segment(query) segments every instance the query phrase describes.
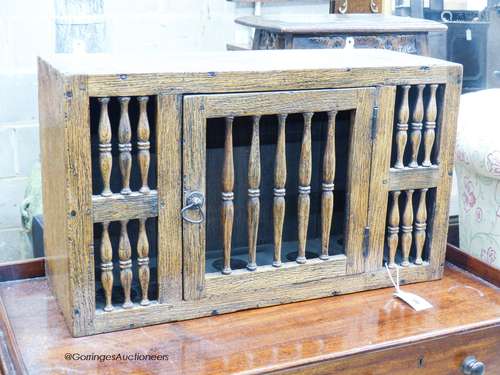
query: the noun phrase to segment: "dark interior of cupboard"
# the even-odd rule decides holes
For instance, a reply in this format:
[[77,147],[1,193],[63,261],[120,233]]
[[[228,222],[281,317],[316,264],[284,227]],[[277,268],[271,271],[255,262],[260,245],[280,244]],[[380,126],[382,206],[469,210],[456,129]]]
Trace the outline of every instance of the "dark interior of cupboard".
[[[221,215],[222,170],[224,154],[225,118],[211,118],[207,120],[206,139],[206,272],[217,272],[221,270],[223,262]],[[231,269],[241,269],[246,267],[248,255],[247,205],[248,193],[248,162],[252,131],[252,116],[246,117],[235,117],[233,127],[234,189],[234,222],[232,236]],[[273,192],[275,156],[278,131],[278,117],[274,115],[261,116],[260,125],[260,161],[261,165],[260,208],[257,248],[257,266],[272,264],[274,248],[273,241]],[[287,168],[285,217],[282,238],[282,262],[294,262],[297,255],[297,217],[298,173],[304,121],[302,114],[289,114],[286,121],[286,154]],[[338,112],[335,129],[336,163],[334,198],[334,209],[329,250],[330,255],[345,253],[344,246],[344,237],[346,226],[346,186],[350,137],[355,111]],[[317,258],[321,252],[321,193],[323,158],[325,148],[328,116],[326,112],[319,112],[314,114],[311,127],[312,145],[312,170],[309,224],[307,234],[306,258]]]
[[[97,98],[90,98],[91,159],[92,163],[92,190],[94,195],[99,195],[103,187],[99,166],[99,139],[98,132],[100,112],[100,104]],[[120,193],[122,183],[119,165],[118,132],[120,117],[120,104],[117,97],[111,97],[108,106],[109,119],[112,131],[112,154],[113,162],[111,176],[111,189],[113,193]],[[120,285],[119,248],[121,226],[120,222],[110,222],[109,233],[113,251],[113,281],[112,301],[113,305],[119,305],[123,303],[123,293]],[[141,187],[140,174],[137,159],[137,125],[139,118],[139,104],[136,97],[131,97],[129,104],[129,115],[132,133],[132,165],[130,183],[131,191],[136,192]],[[148,294],[150,300],[156,300],[157,280],[157,218],[148,218],[146,222],[146,230],[149,243],[149,256],[150,280]],[[148,179],[148,184],[151,189],[157,189],[156,125],[156,97],[150,95],[147,106],[147,115],[150,127],[150,165]],[[131,297],[133,302],[140,302],[141,294],[138,275],[137,256],[137,245],[139,229],[139,219],[128,221],[127,229],[132,251],[132,265],[133,279]],[[100,251],[102,232],[102,226],[99,222],[93,226],[94,248],[94,257],[96,292],[96,305],[98,309],[104,307],[104,293],[100,279],[101,275],[100,264],[101,264]]]

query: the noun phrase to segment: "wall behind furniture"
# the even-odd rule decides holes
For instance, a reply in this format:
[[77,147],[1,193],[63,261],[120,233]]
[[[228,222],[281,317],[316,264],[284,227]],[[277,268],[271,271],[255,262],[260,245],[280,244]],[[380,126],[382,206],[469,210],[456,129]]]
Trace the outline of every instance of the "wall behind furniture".
[[21,229],[20,207],[32,168],[39,156],[36,75],[36,55],[53,51],[55,44],[54,34],[55,30],[53,0],[5,0],[1,2],[0,21],[0,81],[0,137],[2,144],[0,148],[0,261],[30,257],[31,251],[25,236]]
[[[215,0],[2,0],[0,10],[0,105],[0,138],[2,142],[0,149],[0,262],[31,257],[32,251],[21,225],[20,209],[33,167],[39,158],[36,63],[36,56],[62,51],[70,52],[76,49],[110,52],[129,52],[137,54],[147,50],[165,49],[180,50],[226,50],[226,43],[249,44],[252,30],[234,24],[234,18],[254,13],[254,5]],[[329,0],[295,0],[262,5],[262,14],[290,13],[295,14],[328,13]]]

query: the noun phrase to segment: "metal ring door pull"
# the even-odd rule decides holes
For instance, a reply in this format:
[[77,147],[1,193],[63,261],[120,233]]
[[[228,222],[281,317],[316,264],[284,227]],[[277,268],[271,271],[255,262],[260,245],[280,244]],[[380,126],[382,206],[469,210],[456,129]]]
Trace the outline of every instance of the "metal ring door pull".
[[[186,221],[193,224],[200,224],[205,220],[205,216],[203,211],[204,197],[202,193],[197,191],[193,191],[187,196],[186,201],[186,206],[182,208],[181,213],[182,218]],[[198,219],[191,219],[187,214],[188,211],[194,211],[198,211]]]

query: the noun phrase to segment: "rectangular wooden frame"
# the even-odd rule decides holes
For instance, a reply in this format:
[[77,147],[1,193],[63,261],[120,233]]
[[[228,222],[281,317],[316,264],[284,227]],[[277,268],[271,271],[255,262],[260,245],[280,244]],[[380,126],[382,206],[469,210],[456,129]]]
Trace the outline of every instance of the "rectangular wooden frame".
[[[389,286],[385,269],[381,268],[385,228],[380,217],[385,217],[388,191],[406,183],[401,174],[390,169],[387,142],[392,133],[395,89],[397,85],[437,83],[444,86],[443,109],[438,120],[444,137],[438,137],[439,166],[419,171],[418,186],[435,188],[436,200],[430,232],[431,249],[429,262],[421,266],[411,266],[401,270],[401,278],[407,283],[431,280],[442,276],[446,242],[446,227],[453,160],[456,120],[461,84],[462,66],[422,57],[410,57],[386,51],[360,51],[368,67],[334,65],[339,51],[273,51],[268,54],[256,50],[255,58],[269,56],[269,61],[252,69],[247,66],[253,52],[236,52],[228,59],[241,60],[241,68],[229,70],[208,63],[208,69],[177,70],[167,73],[137,73],[133,71],[115,74],[106,66],[103,70],[79,68],[65,69],[65,56],[39,62],[39,91],[43,180],[46,231],[45,240],[48,277],[73,336],[79,336],[250,308],[284,303]],[[229,293],[216,293],[218,286],[215,281],[208,283],[206,293],[214,298],[197,300],[182,300],[182,272],[193,272],[188,268],[182,269],[182,227],[179,213],[183,199],[181,189],[183,96],[196,93],[213,94],[245,92],[266,95],[268,91],[333,89],[370,88],[379,92],[373,96],[380,111],[375,127],[376,131],[372,145],[367,222],[370,229],[368,255],[352,265],[354,274],[341,275],[343,267],[342,260],[334,260],[333,273],[315,282],[313,288],[305,283],[283,286],[279,295],[274,288],[246,293],[244,297]],[[158,189],[156,202],[158,219],[158,301],[148,306],[139,306],[126,310],[118,308],[111,312],[95,311],[93,225],[96,213],[92,202],[89,121],[89,97],[156,94],[158,103],[157,129],[158,161]],[[308,67],[299,68],[295,60],[311,58],[310,54],[326,57]],[[283,52],[292,61],[281,70],[277,69],[275,60]],[[385,63],[375,62],[370,67],[370,54],[383,55]],[[254,278],[267,272],[258,272]],[[309,267],[315,269],[313,262]]]
[[355,111],[352,127],[349,166],[355,161],[359,167],[354,170],[348,169],[348,217],[346,232],[346,256],[341,255],[333,257],[327,261],[314,261],[304,266],[292,262],[279,269],[272,267],[260,267],[256,273],[244,270],[236,271],[231,275],[213,274],[205,275],[205,224],[183,223],[184,243],[184,298],[188,300],[205,297],[209,298],[230,293],[238,293],[242,283],[247,289],[274,288],[279,293],[279,286],[286,286],[292,274],[296,282],[363,272],[363,252],[364,230],[367,224],[368,200],[362,198],[368,196],[369,177],[371,153],[365,151],[371,147],[371,123],[376,91],[372,88],[360,89],[317,90],[236,94],[188,95],[184,97],[184,139],[183,164],[184,200],[193,191],[198,191],[205,195],[206,122],[208,118],[289,113],[319,112],[335,110],[341,111],[350,110]]

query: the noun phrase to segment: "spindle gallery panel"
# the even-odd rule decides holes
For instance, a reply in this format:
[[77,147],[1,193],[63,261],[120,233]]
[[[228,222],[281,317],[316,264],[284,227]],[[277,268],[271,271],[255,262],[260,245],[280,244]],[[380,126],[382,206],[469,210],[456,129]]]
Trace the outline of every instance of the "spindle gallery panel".
[[367,224],[368,200],[371,148],[371,125],[376,89],[347,89],[287,92],[191,96],[184,97],[184,212],[184,298],[189,299],[289,285],[290,276],[300,280],[311,280],[362,272],[365,229]]
[[94,243],[96,286],[96,309],[111,312],[116,306],[127,309],[137,304],[144,306],[157,299],[157,204],[157,192],[156,111],[156,97],[143,96],[137,97],[110,97],[90,98],[90,130],[92,170],[92,194],[94,225]]
[[440,183],[441,164],[440,159],[440,148],[442,131],[444,85],[434,84],[420,84],[416,85],[404,85],[397,87],[395,103],[394,125],[392,131],[392,144],[387,215],[384,262],[392,269],[398,264],[403,267],[428,264],[432,252],[440,252],[439,246],[433,244],[433,224],[440,202],[436,201],[436,190]]

